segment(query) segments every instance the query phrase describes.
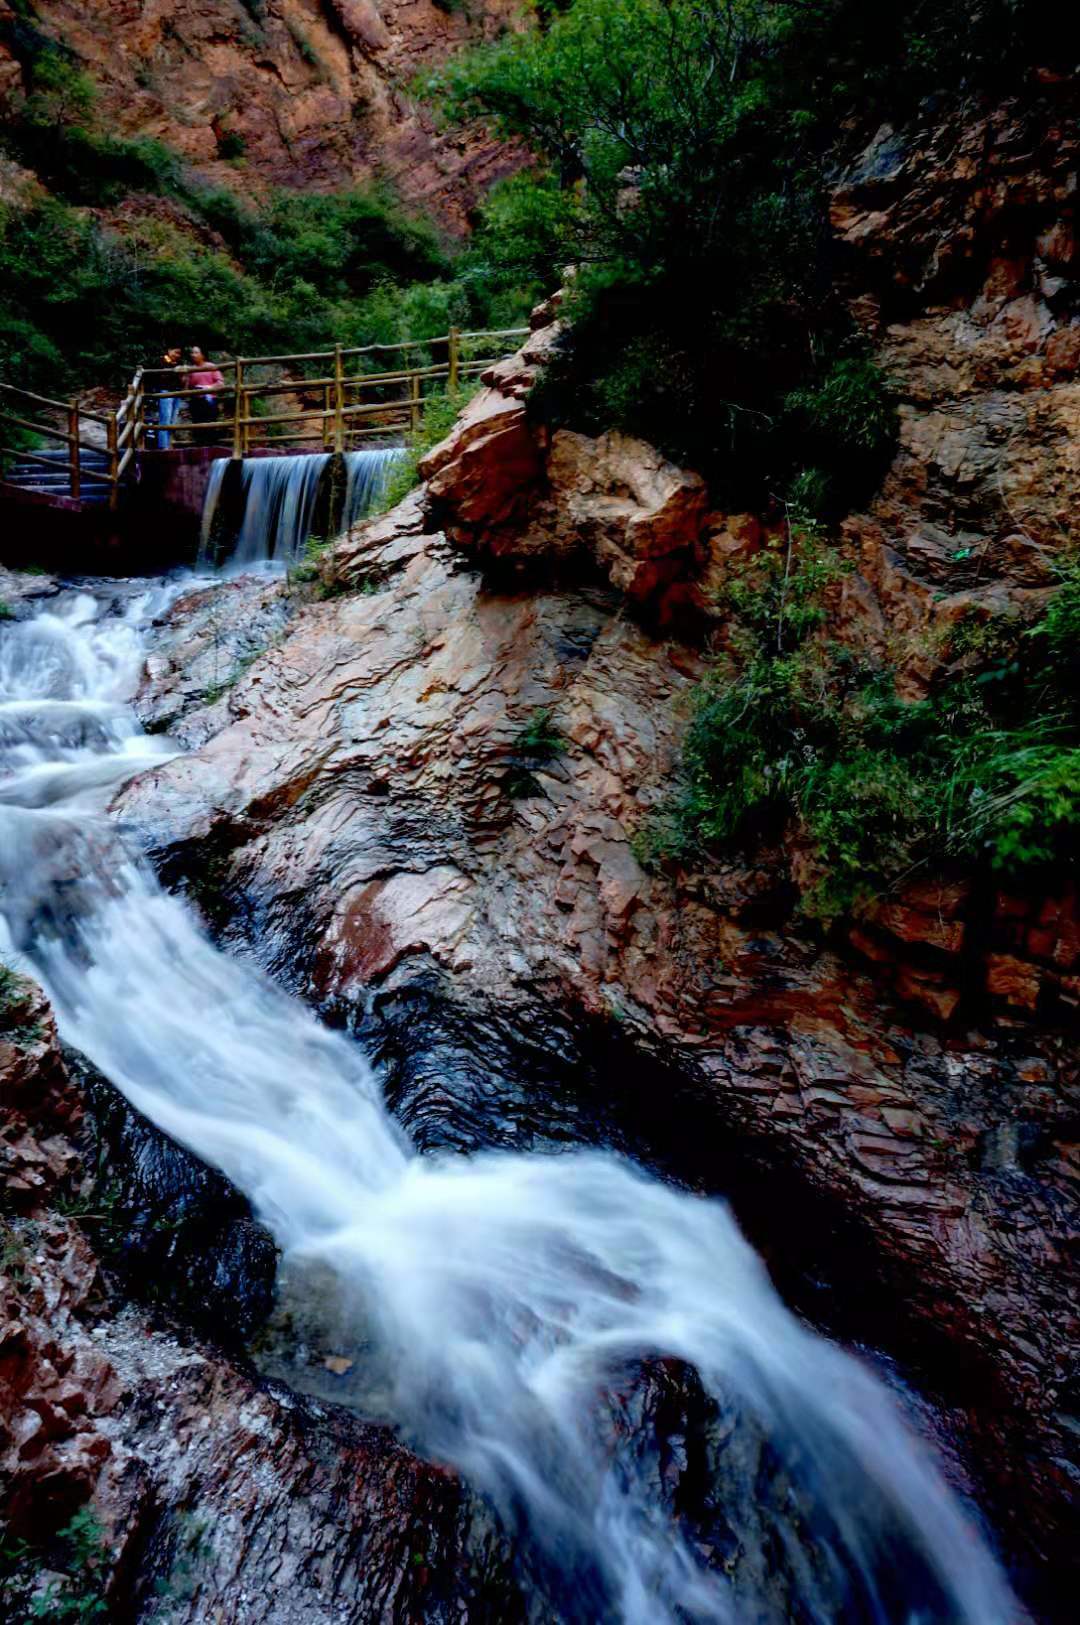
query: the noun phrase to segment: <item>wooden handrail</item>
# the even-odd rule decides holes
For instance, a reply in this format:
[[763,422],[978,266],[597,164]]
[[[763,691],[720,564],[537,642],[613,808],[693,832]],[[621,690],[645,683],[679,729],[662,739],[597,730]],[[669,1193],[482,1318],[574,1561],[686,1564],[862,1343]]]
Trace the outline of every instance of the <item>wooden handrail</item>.
[[[461,378],[476,376],[508,352],[509,344],[528,334],[528,327],[481,330],[451,330],[436,336],[283,355],[234,358],[213,363],[224,376],[221,394],[231,396],[232,413],[209,424],[176,423],[172,432],[198,444],[229,434],[233,457],[246,456],[253,446],[322,445],[328,450],[339,450],[361,438],[418,429],[427,385],[445,381],[452,391]],[[115,507],[121,482],[148,436],[147,404],[165,399],[190,400],[206,392],[186,385],[191,363],[172,368],[139,366],[119,407],[107,414],[83,408],[77,400],[60,401],[0,381],[0,420],[59,444],[67,453],[49,457],[9,447],[1,448],[7,457],[20,457],[46,468],[67,472],[73,497],[79,496],[85,473],[81,452],[102,453],[106,466],[93,470],[93,481],[110,486],[110,502]],[[310,391],[322,405],[263,417],[251,411],[254,399],[265,396],[305,396]],[[299,367],[315,362],[326,363],[316,377],[275,377],[258,384],[254,369]],[[83,418],[105,427],[104,445],[83,442],[79,428]],[[372,372],[352,369],[352,363],[377,355],[396,358],[386,370]],[[67,428],[7,409],[25,403],[47,411]],[[408,362],[445,351],[445,358],[415,366]],[[488,346],[488,354],[475,355],[476,346]]]
[[[25,419],[18,415],[0,408],[0,419],[9,422],[38,434],[67,443],[70,441],[70,432],[56,429],[52,426]],[[65,413],[69,412],[69,408],[65,408]]]
[[[70,428],[66,431],[53,428],[52,426],[23,419],[17,415],[0,408],[0,421],[14,424],[39,435],[59,441],[70,449],[73,444]],[[78,444],[80,450],[96,453],[103,452],[104,448],[99,444],[85,441],[80,438]],[[47,460],[59,468],[67,465],[54,458]],[[18,455],[30,456],[31,452],[27,451]],[[80,414],[80,421],[84,414]]]
[[[448,345],[454,332],[461,341],[525,337],[530,331],[527,326],[503,329],[456,331],[430,337],[390,342],[377,341],[365,346],[341,346],[341,356],[347,358],[382,351],[395,351],[426,348],[439,345]],[[330,349],[323,351],[274,355],[248,356],[208,363],[221,371],[232,370],[238,366],[284,365],[288,363],[321,360],[333,361],[337,349]],[[191,363],[174,368],[157,368],[144,366],[141,370],[143,376],[176,376],[194,370]]]
[[0,383],[0,391],[16,395],[65,413],[69,410],[71,405],[71,401],[58,401],[6,383]]
[[[5,456],[13,458],[37,463],[55,473],[66,474],[69,468],[69,464],[25,449],[13,447],[6,445],[0,445],[0,450]],[[101,476],[104,481],[107,477],[102,470]]]

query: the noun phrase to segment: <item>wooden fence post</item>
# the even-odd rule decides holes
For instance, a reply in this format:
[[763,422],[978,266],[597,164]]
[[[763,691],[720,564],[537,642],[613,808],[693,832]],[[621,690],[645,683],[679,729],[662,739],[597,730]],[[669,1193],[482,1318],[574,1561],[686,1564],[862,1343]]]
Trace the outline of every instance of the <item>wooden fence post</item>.
[[414,372],[411,381],[411,406],[410,417],[411,429],[414,434],[419,430],[420,424],[421,382],[418,374]]
[[109,496],[109,508],[115,510],[118,503],[119,468],[118,433],[116,415],[114,411],[109,417],[106,428],[109,463],[110,491]]
[[453,325],[449,330],[448,341],[448,391],[451,395],[456,392],[458,385],[460,338],[459,329]]
[[239,459],[244,456],[246,432],[246,425],[243,420],[247,417],[246,398],[243,382],[243,359],[237,358],[235,365],[234,425],[233,444],[233,457]]
[[72,403],[69,408],[68,415],[69,453],[69,472],[70,494],[73,499],[79,500],[81,493],[81,472],[79,438],[80,434],[79,408],[77,403]]
[[323,392],[324,397],[323,408],[323,447],[324,451],[331,451],[333,444],[331,394],[331,385],[325,384]]
[[335,407],[334,430],[334,451],[340,453],[344,451],[345,436],[344,407],[344,374],[342,348],[339,342],[335,347]]

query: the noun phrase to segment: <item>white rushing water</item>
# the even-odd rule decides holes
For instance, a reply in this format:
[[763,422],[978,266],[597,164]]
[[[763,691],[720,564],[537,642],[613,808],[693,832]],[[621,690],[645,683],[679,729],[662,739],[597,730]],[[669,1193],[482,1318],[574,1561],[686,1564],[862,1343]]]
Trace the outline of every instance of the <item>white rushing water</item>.
[[[284,456],[242,459],[237,476],[239,483],[234,514],[235,536],[227,538],[225,550],[231,567],[240,569],[272,560],[287,564],[302,558],[311,533],[322,482],[332,462],[332,453],[307,453]],[[403,453],[394,447],[344,452],[345,486],[340,529],[346,531],[374,507],[384,491],[392,469]],[[208,561],[214,541],[214,531],[232,461],[221,457],[211,464],[202,517],[201,558]]]
[[106,810],[112,788],[170,747],[142,737],[126,705],[139,669],[143,628],[171,590],[160,586],[129,600],[123,613],[87,593],[66,593],[31,620],[0,627],[0,866],[1,948],[45,983],[64,1033],[155,1123],[221,1169],[246,1193],[283,1248],[291,1272],[332,1273],[403,1432],[436,1458],[456,1464],[569,1580],[556,1617],[647,1625],[699,1619],[738,1625],[783,1625],[768,1598],[735,1601],[726,1576],[712,1573],[654,1500],[644,1478],[603,1444],[595,1419],[602,1392],[643,1355],[671,1356],[695,1366],[705,1388],[763,1428],[798,1493],[801,1533],[792,1529],[790,1564],[803,1570],[800,1621],[881,1621],[885,1625],[1000,1625],[1021,1617],[991,1557],[877,1378],[788,1313],[723,1203],[679,1193],[604,1152],[418,1157],[388,1114],[362,1052],[250,968],[215,949],[183,902],[165,893]]

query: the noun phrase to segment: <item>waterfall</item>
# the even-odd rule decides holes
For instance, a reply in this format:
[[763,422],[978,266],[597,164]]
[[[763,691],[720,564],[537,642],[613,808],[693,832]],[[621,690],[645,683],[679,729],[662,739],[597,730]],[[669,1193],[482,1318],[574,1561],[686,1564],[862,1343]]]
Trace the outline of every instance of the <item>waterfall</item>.
[[[0,946],[45,984],[65,1038],[86,1054],[136,1107],[244,1189],[283,1249],[287,1270],[333,1279],[360,1364],[369,1366],[387,1413],[420,1449],[454,1466],[492,1498],[523,1545],[540,1552],[564,1586],[544,1616],[584,1624],[666,1625],[694,1620],[773,1625],[796,1618],[809,1625],[1005,1625],[1022,1617],[987,1550],[878,1378],[788,1312],[724,1204],[674,1190],[608,1152],[418,1156],[390,1116],[362,1051],[245,963],[215,949],[182,900],[166,893],[106,807],[112,788],[170,747],[142,737],[126,703],[138,675],[142,630],[184,584],[146,590],[123,614],[85,593],[64,593],[32,620],[0,626]],[[798,1608],[780,1616],[765,1592],[738,1593],[723,1568],[712,1568],[660,1503],[657,1478],[597,1425],[597,1407],[635,1361],[656,1354],[694,1367],[705,1390],[763,1432],[785,1491],[775,1496],[776,1549],[751,1554],[750,1576],[785,1564]]]
[[[291,564],[304,555],[323,490],[323,480],[333,460],[333,453],[310,453],[285,456],[243,459],[240,464],[235,540],[227,550],[228,563],[235,568],[256,565],[272,560]],[[330,516],[331,526],[342,534],[374,507],[385,490],[392,467],[402,454],[398,448],[378,448],[344,453],[345,491],[340,517]],[[215,527],[229,470],[234,466],[230,459],[217,459],[211,466],[201,522],[200,561],[205,566],[212,561]]]
[[346,475],[346,491],[340,532],[344,534],[376,507],[385,494],[393,468],[402,459],[403,451],[399,448],[382,448],[373,450],[354,451],[345,453]]
[[198,564],[200,569],[211,568],[213,561],[212,539],[227,471],[231,468],[231,459],[221,458],[211,462],[206,490],[204,495],[201,519]]

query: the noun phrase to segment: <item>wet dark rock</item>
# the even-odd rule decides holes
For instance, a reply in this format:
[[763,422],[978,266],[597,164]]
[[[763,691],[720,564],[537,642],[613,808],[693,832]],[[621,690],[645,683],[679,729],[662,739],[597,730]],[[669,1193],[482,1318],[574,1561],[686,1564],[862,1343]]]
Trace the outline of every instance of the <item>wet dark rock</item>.
[[[718,1400],[706,1393],[696,1373],[676,1359],[654,1359],[630,1365],[613,1384],[598,1421],[616,1473],[650,1484],[650,1503],[664,1508],[681,1527],[691,1553],[705,1566],[722,1571],[730,1582],[738,1625],[811,1625],[826,1618],[833,1625],[875,1625],[882,1617],[946,1619],[952,1615],[935,1577],[905,1544],[862,1554],[873,1563],[876,1598],[853,1565],[836,1561],[845,1543],[827,1507],[844,1507],[843,1469],[825,1448],[817,1458],[798,1448],[781,1454],[748,1408],[734,1397]],[[863,1478],[849,1489],[864,1498],[874,1491]],[[819,1482],[823,1471],[831,1477],[827,1488]],[[882,1529],[890,1527],[882,1506]]]
[[247,1200],[219,1173],[156,1128],[81,1057],[68,1052],[69,1067],[81,1080],[87,1104],[87,1163],[95,1169],[93,1203],[102,1213],[104,1225],[100,1240],[104,1256],[130,1292],[221,1344],[243,1345],[269,1313],[273,1300],[278,1253],[268,1229],[253,1220]]
[[[102,1541],[86,1603],[100,1602],[109,1621],[205,1625],[209,1619],[256,1625],[370,1625],[371,1620],[460,1625],[538,1625],[545,1611],[523,1595],[514,1550],[489,1508],[446,1469],[420,1460],[386,1430],[332,1403],[306,1398],[256,1375],[221,1351],[224,1340],[265,1313],[273,1276],[274,1248],[222,1177],[154,1130],[75,1054],[61,1055],[50,1011],[38,988],[19,980],[0,1023],[0,1139],[9,1181],[0,1212],[0,1519],[27,1552],[0,1567],[0,1618],[25,1619],[45,1572],[66,1559],[60,1530],[89,1504]],[[200,1341],[190,1328],[201,1320],[211,1341]]]

